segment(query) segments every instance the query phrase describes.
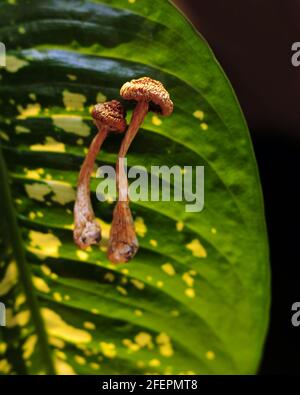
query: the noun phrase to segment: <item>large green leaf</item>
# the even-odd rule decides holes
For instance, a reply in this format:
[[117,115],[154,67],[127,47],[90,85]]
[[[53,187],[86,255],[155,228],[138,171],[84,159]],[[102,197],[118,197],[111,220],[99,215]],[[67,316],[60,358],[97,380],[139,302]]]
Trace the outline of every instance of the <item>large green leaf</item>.
[[[0,371],[6,373],[24,373],[53,372],[52,360],[57,372],[96,373],[254,373],[258,368],[267,327],[269,307],[269,279],[268,252],[260,184],[247,126],[231,87],[206,43],[168,0],[110,0],[104,1],[66,0],[0,0],[0,39],[8,48],[7,68],[0,70],[1,117],[0,122],[3,152],[6,163],[1,166],[3,198],[7,208],[1,213],[9,219],[5,226],[1,220],[2,233],[0,298],[7,304],[8,326],[2,332]],[[97,101],[118,98],[120,86],[127,80],[147,75],[162,81],[168,89],[175,104],[174,114],[166,119],[149,116],[130,150],[129,165],[205,165],[205,209],[200,213],[186,213],[183,203],[143,202],[131,203],[142,248],[129,265],[111,266],[104,251],[114,204],[97,202],[93,193],[94,210],[104,225],[104,244],[85,253],[77,250],[72,241],[72,212],[77,174],[95,131],[89,115],[89,107]],[[118,136],[106,142],[97,162],[114,164],[120,141]],[[98,183],[94,179],[91,187],[94,193]],[[7,183],[6,165],[12,184]],[[33,274],[34,292],[29,271]],[[14,211],[19,221],[14,221]]]

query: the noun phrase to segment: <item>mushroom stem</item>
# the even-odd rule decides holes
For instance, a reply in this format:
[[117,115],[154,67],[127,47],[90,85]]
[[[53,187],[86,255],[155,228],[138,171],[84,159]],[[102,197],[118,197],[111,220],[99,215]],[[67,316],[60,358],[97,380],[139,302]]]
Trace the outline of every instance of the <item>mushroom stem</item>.
[[138,243],[135,232],[134,225],[131,212],[128,201],[118,201],[114,210],[113,215],[113,219],[110,234],[108,253],[108,257],[110,261],[116,264],[121,263],[125,263],[132,259],[136,253],[138,249]]
[[128,183],[126,174],[122,160],[119,160],[125,158],[127,154],[131,144],[134,139],[146,116],[149,110],[149,103],[145,101],[142,101],[137,104],[133,113],[131,121],[128,129],[122,142],[120,149],[116,168],[117,188],[119,195],[119,201],[125,201],[129,202],[128,191]]
[[142,101],[137,104],[133,113],[130,125],[124,138],[119,152],[116,170],[118,197],[118,201],[113,213],[113,219],[110,234],[108,253],[109,259],[114,263],[126,263],[134,257],[138,249],[138,244],[131,212],[129,205],[128,182],[126,173],[122,159],[126,157],[129,148],[145,118],[149,110],[149,103],[146,101]]
[[149,110],[149,103],[146,101],[139,101],[134,110],[130,124],[123,140],[122,143],[119,153],[119,158],[125,158],[125,155],[126,156],[130,146],[137,133],[145,118]]
[[90,180],[93,170],[96,157],[102,145],[108,134],[109,130],[107,126],[101,126],[95,121],[99,131],[93,140],[91,144],[87,155],[81,168],[78,181],[76,199],[74,209],[75,226],[73,234],[75,243],[81,248],[85,249],[91,245],[99,243],[101,239],[101,228],[95,220],[95,217],[90,198]]

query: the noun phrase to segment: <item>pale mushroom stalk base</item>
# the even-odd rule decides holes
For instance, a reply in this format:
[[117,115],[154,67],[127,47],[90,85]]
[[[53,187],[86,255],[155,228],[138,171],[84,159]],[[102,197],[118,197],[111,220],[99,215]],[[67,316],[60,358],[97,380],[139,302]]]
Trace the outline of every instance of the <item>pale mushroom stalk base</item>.
[[86,249],[91,245],[100,243],[101,237],[101,229],[99,225],[96,221],[90,198],[90,180],[93,170],[96,158],[97,155],[103,143],[107,136],[109,129],[107,126],[103,126],[93,140],[90,147],[87,155],[80,171],[77,189],[76,202],[75,200],[74,213],[75,225],[73,235],[75,243],[82,249]]
[[108,250],[108,256],[111,262],[118,264],[119,263],[125,263],[129,261],[134,257],[138,250],[138,244],[131,212],[129,205],[128,186],[127,178],[123,163],[119,160],[126,157],[129,148],[145,118],[149,110],[149,103],[145,101],[141,101],[137,105],[133,113],[130,125],[124,138],[120,150],[117,165],[117,184],[119,195],[118,201],[113,213],[113,219],[110,234]]
[[110,242],[109,246],[108,255],[110,261],[116,264],[121,263],[125,263],[132,259],[136,253],[138,249],[138,243],[135,232],[134,225],[129,204],[129,202],[118,201],[113,214],[113,220],[111,228],[110,237]]

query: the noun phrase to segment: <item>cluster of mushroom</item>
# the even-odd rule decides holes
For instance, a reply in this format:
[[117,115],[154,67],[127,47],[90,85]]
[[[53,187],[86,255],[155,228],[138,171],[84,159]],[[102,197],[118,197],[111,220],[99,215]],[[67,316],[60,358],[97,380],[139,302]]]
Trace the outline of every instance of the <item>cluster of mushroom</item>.
[[126,156],[132,142],[149,111],[155,112],[168,117],[173,111],[173,104],[168,93],[162,83],[147,77],[143,77],[124,84],[119,92],[124,100],[135,100],[137,104],[134,110],[130,124],[127,130],[126,117],[124,109],[121,103],[115,100],[101,104],[97,104],[92,111],[92,116],[98,132],[91,144],[89,151],[82,166],[79,176],[76,199],[74,209],[74,219],[75,223],[73,236],[75,242],[81,249],[85,249],[94,244],[98,244],[101,240],[101,228],[96,221],[90,198],[90,179],[97,154],[109,133],[123,133],[127,131],[121,145],[116,166],[118,201],[114,210],[108,248],[108,259],[114,263],[126,263],[134,257],[138,250],[138,244],[129,203],[127,175],[122,161]]

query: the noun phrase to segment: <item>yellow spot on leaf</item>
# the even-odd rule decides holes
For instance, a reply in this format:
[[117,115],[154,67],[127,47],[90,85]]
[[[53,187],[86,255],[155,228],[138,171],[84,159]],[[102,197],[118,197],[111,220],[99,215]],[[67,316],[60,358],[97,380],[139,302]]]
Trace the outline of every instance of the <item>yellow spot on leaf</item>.
[[179,311],[175,310],[172,310],[170,313],[172,317],[178,317],[180,315]]
[[207,257],[207,253],[206,251],[198,239],[194,239],[192,242],[186,245],[186,248],[190,250],[195,257],[200,258],[205,258]]
[[40,291],[40,292],[49,293],[50,291],[50,289],[48,285],[43,279],[39,277],[33,276],[33,283],[36,289]]
[[190,287],[193,287],[194,283],[194,278],[187,272],[183,274],[182,277],[183,281]]
[[42,266],[40,267],[42,271],[45,275],[50,276],[52,272],[51,271],[51,270],[47,265],[43,264],[44,265],[40,265]]
[[156,240],[152,239],[150,241],[150,245],[154,247],[157,247],[158,246],[158,242]]
[[30,244],[31,247],[30,250],[33,251],[38,254],[42,254],[44,256],[58,257],[58,251],[61,244],[60,240],[54,235],[51,233],[43,233],[36,231],[31,230],[29,233],[29,237],[31,241]]
[[89,364],[92,369],[95,370],[99,370],[100,369],[100,365],[98,363],[92,362]]
[[96,97],[96,103],[103,103],[107,101],[107,97],[103,94],[100,92],[99,92]]
[[65,225],[64,226],[65,229],[74,230],[74,223],[69,224]]
[[19,26],[18,28],[18,32],[21,34],[25,34],[26,32],[25,28],[23,27],[25,26]]
[[29,129],[26,127],[19,125],[18,124],[15,128],[16,133],[18,134],[25,133],[29,133],[31,132],[30,129]]
[[84,326],[85,329],[94,330],[96,329],[96,327],[94,323],[90,322],[84,322],[83,326]]
[[69,183],[61,181],[47,181],[48,184],[51,188],[54,195],[52,198],[53,201],[58,203],[62,205],[75,201],[76,195],[76,193],[72,186]]
[[57,141],[51,137],[46,137],[45,142],[44,144],[39,144],[31,145],[30,148],[32,151],[59,152],[65,152],[65,146],[64,144]]
[[7,349],[7,344],[3,342],[1,343],[0,344],[0,355],[6,354],[5,353]]
[[34,101],[36,101],[37,98],[35,93],[30,93],[29,96],[29,98],[33,100]]
[[208,128],[208,127],[207,123],[201,123],[200,126],[202,130],[206,131]]
[[138,236],[143,237],[145,236],[147,232],[147,228],[144,222],[143,218],[139,217],[137,217],[134,223],[135,225],[135,230]]
[[82,111],[84,108],[84,103],[86,102],[86,98],[84,95],[76,93],[73,93],[67,90],[64,90],[63,93],[63,101],[65,106],[68,111],[70,110],[70,111],[74,110],[75,111]]
[[156,115],[153,115],[152,117],[152,121],[153,125],[158,126],[160,126],[162,123],[161,119]]
[[75,134],[84,137],[89,136],[90,132],[90,128],[87,124],[83,122],[83,120],[81,116],[73,115],[52,115],[52,119],[54,126],[64,130],[65,132]]
[[137,289],[142,290],[143,290],[145,286],[143,282],[139,280],[135,279],[132,279],[130,280],[131,282]]
[[58,292],[54,292],[53,295],[54,300],[58,302],[61,302],[63,300],[62,295]]
[[41,177],[40,173],[37,169],[35,170],[31,170],[25,169],[26,178],[35,179],[40,179]]
[[178,232],[181,232],[184,228],[184,223],[180,221],[176,223],[176,228]]
[[52,337],[50,335],[49,339],[49,342],[51,345],[60,349],[63,349],[65,346],[65,342],[62,340],[56,337]]
[[29,64],[28,62],[22,59],[20,59],[12,55],[7,55],[6,58],[6,70],[11,73],[14,73],[21,69]]
[[87,260],[89,256],[88,253],[82,250],[77,250],[76,253],[77,256],[80,260],[85,261]]
[[185,295],[190,298],[195,298],[195,290],[192,288],[187,288],[185,291]]
[[106,274],[105,272],[104,278],[105,280],[112,283],[112,281],[113,283],[115,279],[115,275],[113,273],[109,272],[107,272]]
[[11,309],[7,309],[6,312],[6,323],[8,328],[12,328],[16,326],[24,326],[28,324],[30,317],[30,312],[27,310],[20,312],[14,316]]
[[0,131],[0,136],[3,140],[7,141],[11,140],[10,139],[7,133],[6,133],[2,131]]
[[194,112],[193,115],[194,117],[200,120],[203,120],[204,118],[204,112],[200,110],[198,110]]
[[3,374],[7,374],[9,373],[11,369],[11,365],[9,363],[6,359],[1,359],[0,362],[0,372],[5,373]]
[[25,303],[26,299],[25,294],[21,293],[23,294],[19,294],[16,299],[15,304],[15,309],[19,309],[21,305]]
[[159,334],[156,338],[156,342],[159,344],[165,344],[170,342],[170,337],[165,333],[163,332]]
[[0,296],[6,295],[12,288],[17,282],[18,276],[17,267],[15,262],[11,261],[7,267],[5,274],[0,283]]
[[166,343],[168,344],[164,344],[160,345],[159,350],[161,355],[165,357],[171,357],[174,353],[174,351],[172,347],[171,343]]
[[42,314],[46,324],[46,328],[50,336],[59,338],[68,342],[75,344],[85,343],[89,343],[92,338],[90,334],[86,331],[73,327],[62,320],[62,318],[55,312],[47,308],[42,308]]
[[165,357],[171,357],[174,353],[173,347],[172,346],[170,337],[165,333],[163,332],[156,337],[156,341],[159,346],[160,354]]
[[35,346],[37,342],[37,335],[33,334],[34,335],[29,336],[26,340],[22,347],[23,351],[23,357],[25,360],[29,358],[33,354]]
[[68,74],[67,76],[69,80],[73,81],[77,80],[77,76],[76,75]]
[[170,276],[174,276],[176,273],[176,272],[172,264],[170,263],[166,263],[161,266],[161,267],[164,272]]
[[55,358],[55,368],[58,374],[61,375],[74,375],[75,373],[71,365],[70,365],[66,362],[58,358]]
[[153,346],[152,341],[152,337],[149,333],[145,332],[139,332],[134,338],[136,343],[142,348],[147,346],[148,348],[152,348]]
[[85,365],[86,363],[86,361],[84,357],[77,355],[74,357],[74,360],[80,365]]
[[28,196],[32,199],[39,201],[44,201],[45,196],[51,192],[51,190],[47,185],[43,184],[36,183],[34,184],[25,184],[25,189],[27,193]]
[[132,341],[133,340],[127,339],[123,339],[122,343],[124,343],[122,344],[130,350],[130,351],[135,352],[139,351],[140,350],[140,346]]
[[207,359],[210,360],[214,360],[215,358],[215,353],[212,351],[207,351],[206,356]]
[[135,310],[134,313],[136,316],[141,317],[143,314],[144,313],[140,310]]
[[126,295],[128,294],[126,289],[124,287],[118,286],[116,288],[118,292],[124,296],[128,296]]
[[41,111],[41,107],[39,103],[34,103],[36,104],[28,104],[27,107],[23,108],[22,106],[18,106],[17,108],[20,114],[21,115],[17,116],[17,119],[25,119],[29,117],[33,117],[37,116],[40,112]]
[[114,344],[112,343],[100,342],[101,352],[102,350],[103,355],[109,358],[114,358],[117,354],[116,348]]
[[121,279],[121,284],[125,285],[129,282],[128,281],[127,277],[123,276]]
[[59,350],[55,350],[55,355],[56,353],[57,357],[63,360],[67,360],[67,357],[65,353]]
[[153,367],[157,367],[160,366],[161,362],[157,359],[153,359],[149,361],[149,366]]

